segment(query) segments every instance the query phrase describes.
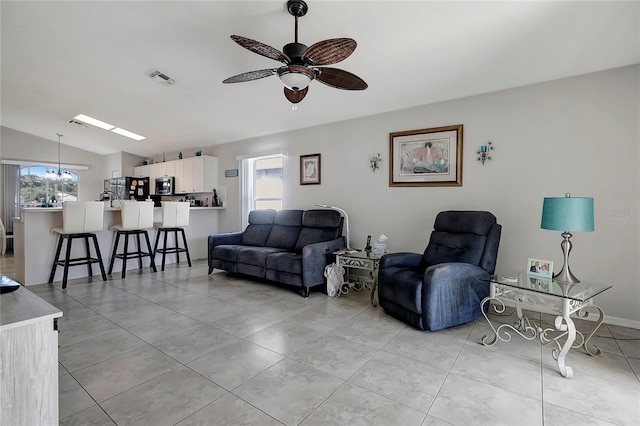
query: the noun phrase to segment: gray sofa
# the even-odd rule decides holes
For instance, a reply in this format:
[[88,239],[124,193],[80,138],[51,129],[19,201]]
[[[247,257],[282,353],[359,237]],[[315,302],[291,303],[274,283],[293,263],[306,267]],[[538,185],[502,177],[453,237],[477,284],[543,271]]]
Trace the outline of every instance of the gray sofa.
[[266,209],[250,211],[248,220],[249,224],[245,230],[240,232],[211,235],[208,239],[208,255],[209,275],[215,268],[231,272],[256,277],[279,283],[302,287],[304,297],[308,297],[311,287],[324,284],[324,267],[333,261],[333,252],[345,247],[345,239],[342,235],[342,216],[335,210],[284,210],[278,211]]

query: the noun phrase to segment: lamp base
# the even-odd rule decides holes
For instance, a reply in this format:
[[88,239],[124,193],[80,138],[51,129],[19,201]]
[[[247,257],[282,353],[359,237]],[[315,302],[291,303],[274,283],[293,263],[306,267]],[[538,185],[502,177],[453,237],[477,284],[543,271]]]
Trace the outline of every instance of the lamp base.
[[564,261],[563,266],[560,272],[553,276],[553,280],[558,282],[567,283],[579,283],[580,281],[571,271],[569,265],[569,254],[572,248],[572,244],[570,240],[572,234],[568,232],[563,232],[562,234],[563,240],[561,246],[563,253]]
[[553,280],[557,282],[564,283],[568,283],[572,284],[575,283],[579,283],[580,281],[570,270],[566,265],[563,265],[563,267],[561,271],[557,274],[553,276]]

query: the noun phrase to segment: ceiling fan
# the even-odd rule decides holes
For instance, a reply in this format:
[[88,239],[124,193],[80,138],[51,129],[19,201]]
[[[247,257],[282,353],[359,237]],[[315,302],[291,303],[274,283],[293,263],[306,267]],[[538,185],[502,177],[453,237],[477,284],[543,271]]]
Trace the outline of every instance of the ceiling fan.
[[309,9],[304,0],[287,0],[287,11],[295,17],[295,41],[284,46],[282,52],[272,47],[255,40],[236,35],[230,35],[231,39],[243,47],[262,56],[282,62],[284,66],[247,72],[225,79],[222,83],[233,83],[250,81],[274,75],[278,76],[285,86],[284,95],[293,104],[299,103],[306,95],[308,91],[308,86],[314,79],[332,87],[345,90],[365,90],[368,86],[366,82],[359,77],[349,72],[340,69],[324,66],[338,63],[351,55],[357,46],[356,41],[350,38],[338,38],[321,41],[308,47],[298,41],[298,18],[304,16]]

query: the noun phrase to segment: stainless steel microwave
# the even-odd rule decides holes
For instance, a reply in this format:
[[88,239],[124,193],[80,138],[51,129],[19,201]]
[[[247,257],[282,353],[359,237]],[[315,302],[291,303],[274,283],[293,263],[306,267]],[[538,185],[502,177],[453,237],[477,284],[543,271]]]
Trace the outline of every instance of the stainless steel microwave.
[[155,185],[155,190],[156,188],[155,195],[174,195],[174,177],[160,177],[156,178]]

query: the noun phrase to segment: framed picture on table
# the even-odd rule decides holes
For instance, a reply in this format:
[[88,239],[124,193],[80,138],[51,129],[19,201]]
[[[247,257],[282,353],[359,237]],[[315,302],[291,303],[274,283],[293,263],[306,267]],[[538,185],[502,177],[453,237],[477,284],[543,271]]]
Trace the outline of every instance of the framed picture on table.
[[529,257],[527,267],[527,275],[546,278],[553,278],[553,262],[546,260],[530,258]]
[[313,154],[300,156],[300,185],[317,184],[321,184],[321,154]]
[[463,125],[452,125],[443,127],[390,133],[389,146],[389,154],[391,163],[389,169],[389,186],[462,186],[462,163]]

